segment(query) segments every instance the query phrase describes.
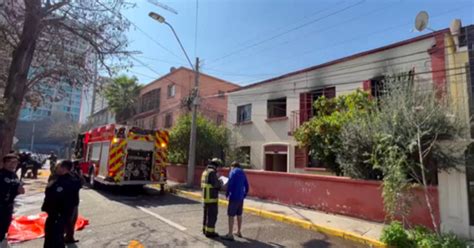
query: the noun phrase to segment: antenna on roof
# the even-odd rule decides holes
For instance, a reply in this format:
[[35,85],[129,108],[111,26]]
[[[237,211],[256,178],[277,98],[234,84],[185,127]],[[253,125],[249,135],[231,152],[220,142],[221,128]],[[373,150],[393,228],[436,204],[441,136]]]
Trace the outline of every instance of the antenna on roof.
[[427,12],[425,11],[420,11],[417,15],[415,19],[415,29],[421,32],[426,29],[430,30],[431,31],[436,31],[428,27],[429,21],[429,16]]

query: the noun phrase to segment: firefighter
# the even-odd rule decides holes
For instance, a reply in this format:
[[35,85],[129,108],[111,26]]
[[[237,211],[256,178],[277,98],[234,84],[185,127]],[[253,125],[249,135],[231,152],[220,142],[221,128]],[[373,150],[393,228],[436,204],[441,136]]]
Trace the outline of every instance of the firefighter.
[[201,177],[202,198],[204,207],[203,220],[203,233],[206,237],[211,238],[220,237],[215,231],[215,225],[217,220],[218,210],[218,192],[222,185],[222,183],[218,177],[217,173],[217,169],[221,164],[221,160],[214,158],[209,163],[207,167],[204,171]]
[[0,170],[0,246],[6,246],[6,235],[8,231],[12,218],[13,213],[14,201],[15,197],[19,194],[23,194],[25,191],[20,180],[18,178],[15,172],[16,168],[18,165],[18,158],[16,154],[7,154],[3,159],[3,166]]
[[47,186],[45,192],[45,198],[41,209],[48,214],[45,224],[45,236],[44,247],[47,248],[65,247],[64,233],[68,219],[72,214],[76,205],[75,192],[79,190],[77,181],[70,173],[74,164],[69,159],[57,164],[55,174],[56,172],[57,177],[50,181]]
[[79,198],[79,192],[82,187],[85,183],[85,180],[82,174],[80,166],[80,161],[76,159],[73,163],[73,168],[70,174],[73,176],[73,180],[75,180],[75,190],[73,191],[74,195],[74,208],[70,214],[67,218],[65,232],[65,243],[75,243],[80,241],[74,238],[75,226],[78,216],[78,206],[80,201]]
[[51,174],[54,174],[55,172],[55,166],[57,161],[57,157],[54,152],[55,151],[51,151],[50,156],[48,158],[50,166],[50,170]]

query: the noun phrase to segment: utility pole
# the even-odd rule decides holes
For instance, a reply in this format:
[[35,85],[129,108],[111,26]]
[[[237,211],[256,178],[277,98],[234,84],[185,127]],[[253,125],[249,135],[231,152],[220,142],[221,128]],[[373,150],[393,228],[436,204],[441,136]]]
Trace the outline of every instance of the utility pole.
[[190,141],[189,150],[188,163],[187,184],[189,187],[193,186],[195,168],[196,152],[196,138],[197,120],[196,122],[197,116],[197,110],[199,98],[199,59],[197,56],[195,64],[195,83],[194,88],[192,94],[193,94],[192,109],[192,119],[191,126]]

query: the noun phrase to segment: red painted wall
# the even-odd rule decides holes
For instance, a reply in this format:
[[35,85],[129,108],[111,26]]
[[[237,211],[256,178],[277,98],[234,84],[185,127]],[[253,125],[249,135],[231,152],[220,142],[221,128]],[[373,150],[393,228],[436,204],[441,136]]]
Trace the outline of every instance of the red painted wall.
[[[250,190],[249,195],[262,199],[279,202],[284,204],[301,206],[332,213],[345,215],[378,222],[384,222],[386,216],[383,206],[383,199],[381,193],[381,182],[373,181],[356,180],[342,177],[323,176],[261,171],[251,170],[245,170],[250,186]],[[425,203],[423,194],[420,189],[415,189],[411,215],[408,218],[411,224],[420,224],[432,228],[431,219]],[[185,182],[186,178],[186,166],[168,166],[168,179],[174,181],[181,182]],[[438,192],[437,187],[431,187],[430,189],[432,207],[434,207],[437,222],[439,225],[439,215]],[[203,168],[198,166],[195,175],[195,185],[199,185],[200,178]],[[226,169],[219,170],[222,175],[228,175],[228,170]]]

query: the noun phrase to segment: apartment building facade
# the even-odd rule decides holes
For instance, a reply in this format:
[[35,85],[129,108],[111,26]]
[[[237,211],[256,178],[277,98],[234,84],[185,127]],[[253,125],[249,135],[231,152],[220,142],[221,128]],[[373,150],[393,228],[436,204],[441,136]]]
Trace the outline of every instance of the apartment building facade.
[[[172,68],[169,73],[156,80],[155,80],[141,88],[138,112],[132,119],[130,124],[144,128],[150,128],[169,129],[174,126],[178,118],[182,115],[190,112],[188,101],[193,89],[195,80],[195,75],[194,71],[184,67]],[[225,93],[240,88],[237,85],[209,75],[200,72],[199,79],[200,83],[199,88],[200,101],[198,107],[198,112],[217,124],[222,124],[226,122],[227,116],[227,97]]]
[[228,109],[228,125],[237,138],[237,146],[248,153],[252,166],[257,169],[272,171],[306,173],[317,171],[323,173],[327,170],[309,157],[306,149],[298,147],[293,135],[294,131],[303,123],[311,118],[315,114],[311,104],[318,98],[324,96],[330,98],[349,93],[359,89],[368,90],[375,98],[384,75],[396,73],[412,73],[416,81],[434,83],[436,87],[445,88],[446,82],[444,59],[445,48],[444,35],[449,30],[444,30],[425,35],[315,66],[244,87],[229,94]]

